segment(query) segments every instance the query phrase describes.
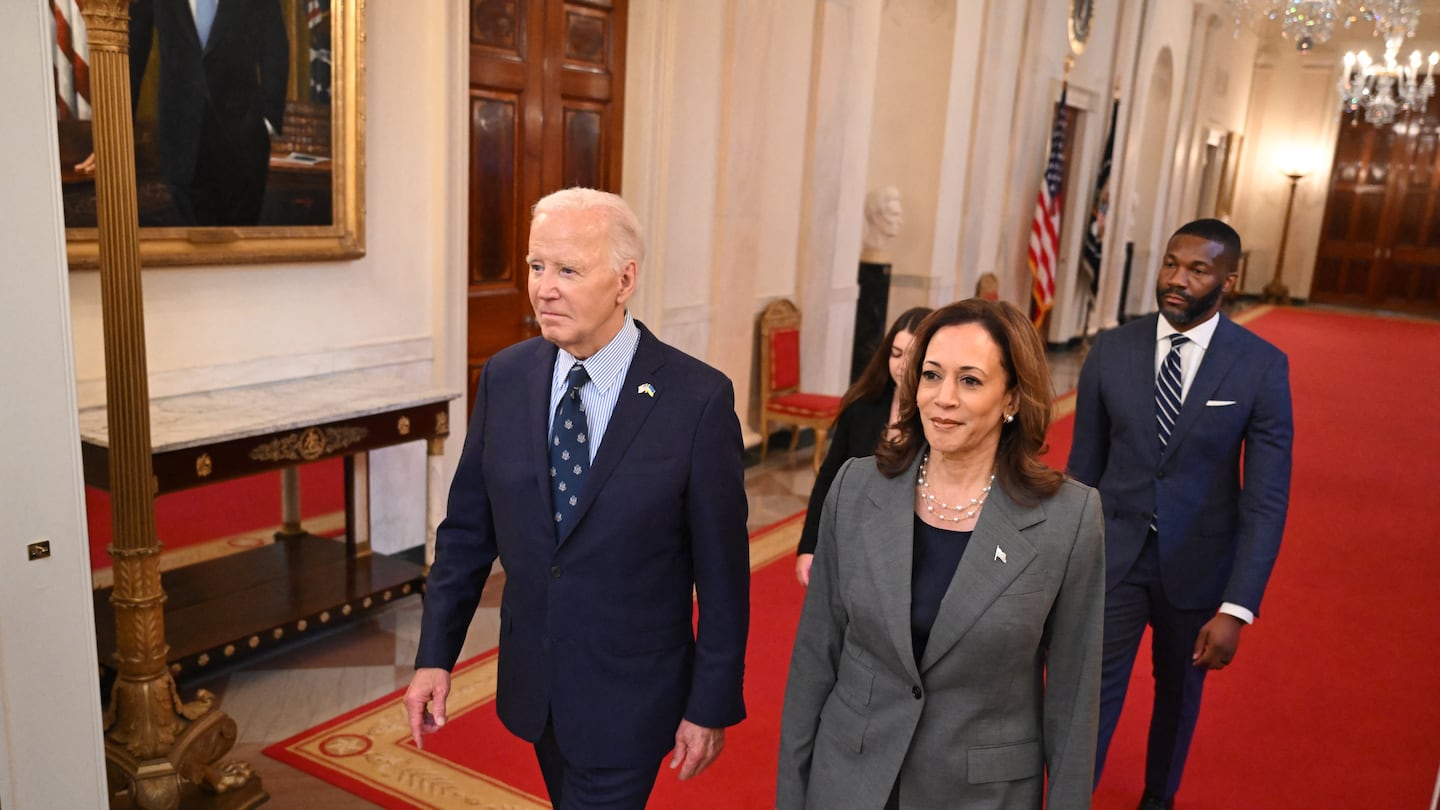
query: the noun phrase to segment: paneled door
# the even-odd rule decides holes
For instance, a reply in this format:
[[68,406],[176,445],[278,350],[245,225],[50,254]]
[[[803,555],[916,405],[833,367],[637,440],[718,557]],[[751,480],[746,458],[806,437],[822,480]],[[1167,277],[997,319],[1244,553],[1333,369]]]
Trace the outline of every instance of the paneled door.
[[530,208],[542,195],[578,184],[618,192],[620,182],[625,40],[627,0],[472,0],[470,20],[469,114],[468,341],[469,392],[472,397],[482,364],[498,350],[539,333],[528,299],[525,264]]
[[1341,126],[1310,296],[1312,301],[1440,316],[1440,147],[1440,118],[1434,110],[1390,125],[1378,126],[1346,120]]

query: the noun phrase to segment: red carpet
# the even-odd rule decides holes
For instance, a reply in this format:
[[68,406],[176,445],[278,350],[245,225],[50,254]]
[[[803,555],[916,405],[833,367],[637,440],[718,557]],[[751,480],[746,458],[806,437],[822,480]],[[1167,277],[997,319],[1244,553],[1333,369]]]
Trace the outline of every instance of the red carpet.
[[[281,522],[281,494],[280,473],[276,472],[232,480],[159,496],[155,505],[157,535],[167,552],[205,542],[278,526]],[[302,520],[344,510],[343,459],[335,458],[300,466],[301,512]],[[88,485],[85,489],[91,565],[92,569],[108,568],[112,562],[106,550],[112,535],[110,494]]]
[[[1248,325],[1291,355],[1297,433],[1290,517],[1283,550],[1258,623],[1245,632],[1235,665],[1211,677],[1178,806],[1184,810],[1328,808],[1422,808],[1428,806],[1440,761],[1440,655],[1440,603],[1435,584],[1440,578],[1431,490],[1440,476],[1440,423],[1428,413],[1440,382],[1440,324],[1303,310],[1261,310]],[[482,797],[516,808],[548,806],[531,750],[504,731],[493,716],[493,655],[470,661],[461,676],[468,694],[455,697],[468,705],[424,753],[410,746],[398,692],[267,749],[266,753],[391,808],[469,806]],[[750,719],[730,732],[725,753],[710,772],[683,786],[663,771],[651,808],[771,808],[783,681],[801,597],[784,559],[754,572],[752,633],[746,685]],[[1148,666],[1138,665],[1096,804],[1097,810],[1132,810],[1142,788],[1144,738],[1151,696]],[[1062,466],[1074,421],[1066,416],[1055,423],[1048,460]]]

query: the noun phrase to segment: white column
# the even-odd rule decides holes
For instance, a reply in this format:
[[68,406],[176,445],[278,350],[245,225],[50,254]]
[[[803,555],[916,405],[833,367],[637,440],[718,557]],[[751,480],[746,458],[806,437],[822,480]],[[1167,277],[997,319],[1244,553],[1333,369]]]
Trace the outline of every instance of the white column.
[[878,0],[825,0],[817,6],[812,51],[810,115],[806,147],[797,291],[804,320],[802,332],[802,356],[806,358],[804,386],[811,389],[839,393],[847,387],[853,337],[863,213],[874,103],[882,2]]

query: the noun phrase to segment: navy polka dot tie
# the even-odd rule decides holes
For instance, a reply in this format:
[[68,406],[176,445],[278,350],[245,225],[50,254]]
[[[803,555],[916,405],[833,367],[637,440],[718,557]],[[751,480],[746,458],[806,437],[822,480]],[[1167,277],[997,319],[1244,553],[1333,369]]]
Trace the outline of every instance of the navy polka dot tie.
[[553,515],[558,537],[579,499],[590,462],[588,424],[579,390],[589,379],[588,373],[581,363],[576,363],[569,372],[567,389],[557,405],[549,446]]

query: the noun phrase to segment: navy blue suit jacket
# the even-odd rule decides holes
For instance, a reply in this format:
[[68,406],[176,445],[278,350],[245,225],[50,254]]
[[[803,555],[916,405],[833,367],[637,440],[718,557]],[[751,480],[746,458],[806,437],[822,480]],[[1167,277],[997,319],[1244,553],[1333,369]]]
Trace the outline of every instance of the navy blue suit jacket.
[[1115,586],[1128,572],[1140,552],[1158,508],[1157,532],[1162,583],[1174,607],[1209,611],[1228,601],[1256,613],[1280,546],[1288,505],[1293,427],[1287,358],[1281,351],[1223,315],[1188,392],[1166,449],[1160,453],[1154,403],[1157,312],[1100,335],[1084,362],[1077,391],[1074,438],[1068,464],[1069,475],[1100,490],[1106,518],[1107,589]]
[[[555,346],[539,337],[508,348],[487,361],[478,384],[472,420],[450,494],[447,516],[438,530],[436,558],[427,587],[416,667],[453,668],[493,561],[499,556],[506,575],[500,618],[497,707],[500,720],[518,737],[534,742],[552,716],[558,745],[570,763],[583,767],[651,767],[671,748],[681,716],[703,727],[727,727],[743,719],[742,679],[748,624],[749,569],[742,439],[734,407],[733,385],[722,373],[661,342],[641,325],[641,338],[567,533],[557,542],[548,476],[547,423]],[[692,589],[699,606],[698,628],[693,622]],[[639,391],[648,382],[654,396]]]

